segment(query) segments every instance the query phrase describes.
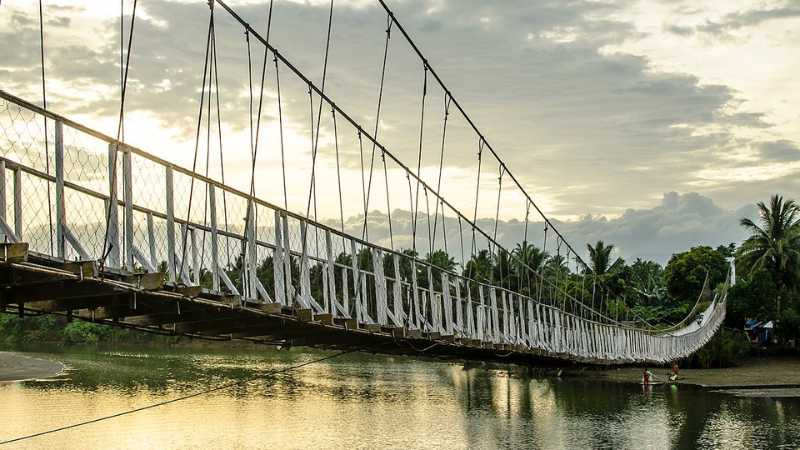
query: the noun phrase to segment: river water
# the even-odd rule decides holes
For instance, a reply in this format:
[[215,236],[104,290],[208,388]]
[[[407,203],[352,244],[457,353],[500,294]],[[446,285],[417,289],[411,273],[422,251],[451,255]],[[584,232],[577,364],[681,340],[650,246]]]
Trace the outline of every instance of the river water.
[[[535,379],[522,375],[520,369],[470,368],[455,364],[358,354],[349,354],[287,373],[274,375],[180,402],[13,444],[8,448],[152,449],[183,448],[205,449],[214,448],[499,448],[795,448],[800,445],[800,399],[743,398],[687,387],[656,387],[645,393],[640,386],[599,382],[587,378]],[[70,370],[58,380],[0,384],[0,441],[151,404],[233,381],[250,379],[282,367],[318,358],[326,353],[281,350],[229,350],[224,352],[203,350],[72,351],[45,355],[65,362]]]

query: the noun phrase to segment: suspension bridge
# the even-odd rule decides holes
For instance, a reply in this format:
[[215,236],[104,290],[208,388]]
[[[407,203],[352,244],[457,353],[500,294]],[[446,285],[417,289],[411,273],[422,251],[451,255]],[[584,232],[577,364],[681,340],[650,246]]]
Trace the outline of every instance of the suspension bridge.
[[[123,140],[127,79],[134,46],[137,1],[133,2],[127,45],[120,50],[121,97],[117,134],[112,137],[46,108],[44,31],[41,42],[43,107],[0,88],[0,308],[15,315],[50,314],[158,333],[216,340],[238,339],[273,345],[301,345],[343,349],[364,348],[382,352],[451,358],[524,362],[571,361],[586,364],[663,363],[688,356],[712,338],[724,319],[728,281],[712,290],[707,285],[691,315],[671,329],[655,330],[644,323],[607,315],[590,268],[543,212],[449,89],[386,3],[378,0],[386,18],[377,107],[373,126],[361,123],[325,90],[334,8],[331,0],[321,82],[316,82],[291,61],[291,49],[277,49],[270,41],[272,1],[266,33],[260,33],[223,0],[208,1],[208,20],[192,168],[172,163]],[[240,29],[247,44],[250,128],[249,192],[234,188],[225,179],[216,37],[220,14]],[[419,126],[406,134],[419,136],[418,158],[407,162],[378,136],[392,31],[419,61],[423,78]],[[306,87],[311,106],[310,165],[307,202],[291,209],[287,198],[280,72]],[[441,193],[448,120],[457,115],[476,142],[474,209],[458,208]],[[265,77],[269,60],[275,80],[282,177],[270,182],[284,194],[282,206],[256,195],[255,181],[262,169],[258,161]],[[427,95],[435,87],[441,91],[444,105],[438,171],[432,179],[421,174]],[[521,251],[511,251],[498,241],[498,220],[509,190],[524,202],[525,242]],[[361,191],[343,191],[339,149],[346,133],[360,153]],[[542,250],[556,253],[562,270],[548,271],[533,263],[526,250],[532,214],[544,224]],[[320,159],[322,127],[331,135],[337,174],[334,184],[318,185],[317,169],[334,158]],[[398,214],[392,205],[408,204],[411,238],[404,250],[395,234]],[[362,212],[357,232],[345,225],[344,203],[355,203]],[[487,168],[490,164],[498,170],[496,197],[485,199]],[[496,203],[494,220],[482,227],[478,215],[480,201]],[[317,217],[318,203],[339,205],[339,221]],[[209,175],[213,140],[218,149],[220,177]],[[461,264],[442,263],[434,255],[460,252]],[[322,109],[330,111],[331,125],[322,126]],[[250,56],[263,52],[261,68]],[[376,211],[387,220],[375,221]]]

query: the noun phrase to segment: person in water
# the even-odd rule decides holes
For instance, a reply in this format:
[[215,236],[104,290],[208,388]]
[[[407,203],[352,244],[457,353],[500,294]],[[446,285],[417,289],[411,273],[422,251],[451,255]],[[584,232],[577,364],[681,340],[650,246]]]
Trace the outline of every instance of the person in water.
[[672,369],[672,373],[670,377],[670,381],[675,381],[679,379],[679,368],[677,362],[673,362]]
[[646,386],[651,384],[653,380],[653,374],[645,367],[643,368],[643,373],[642,384]]

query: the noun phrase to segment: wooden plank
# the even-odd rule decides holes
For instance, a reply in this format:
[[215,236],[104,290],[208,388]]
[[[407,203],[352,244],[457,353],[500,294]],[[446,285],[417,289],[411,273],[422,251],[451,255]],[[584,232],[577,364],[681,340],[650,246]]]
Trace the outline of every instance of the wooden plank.
[[83,261],[66,261],[63,265],[63,269],[85,278],[95,278],[98,276],[99,272],[97,261],[93,260],[87,260]]
[[129,283],[138,289],[146,290],[150,290],[150,291],[163,289],[166,275],[164,272],[153,272],[151,273],[139,273],[127,276],[123,276],[122,281]]
[[269,303],[264,303],[260,305],[260,309],[265,312],[269,314],[282,314],[282,304],[277,302],[271,302]]
[[305,322],[311,322],[313,319],[313,311],[309,308],[301,308],[299,309],[295,309],[294,314],[298,320]]
[[21,242],[11,243],[3,242],[5,243],[0,243],[0,260],[11,263],[14,262],[25,262],[28,258],[28,243]]
[[201,294],[202,290],[201,286],[189,286],[179,285],[174,288],[176,292],[180,293],[181,295],[192,298],[197,297]]
[[314,314],[314,321],[318,321],[319,322],[330,325],[334,325],[333,315],[329,313],[322,313],[320,314]]
[[343,325],[345,328],[349,330],[354,329],[359,329],[359,325],[357,320],[352,318],[340,318],[336,317],[338,318],[334,318],[334,323],[339,325]]

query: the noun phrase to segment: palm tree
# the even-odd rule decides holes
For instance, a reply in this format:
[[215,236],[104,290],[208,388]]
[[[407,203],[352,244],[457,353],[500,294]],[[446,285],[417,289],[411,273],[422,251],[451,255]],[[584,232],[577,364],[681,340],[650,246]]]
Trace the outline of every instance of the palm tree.
[[511,254],[514,256],[513,269],[519,281],[521,289],[526,289],[529,296],[532,292],[536,292],[536,288],[540,282],[539,277],[531,273],[531,270],[541,275],[545,265],[549,257],[549,254],[530,244],[526,240],[518,244]]
[[477,281],[484,282],[491,282],[493,264],[488,250],[481,250],[478,254],[474,256],[468,261],[464,270],[464,275]]
[[594,246],[587,244],[587,248],[589,253],[590,266],[588,270],[592,277],[593,284],[592,289],[592,301],[594,302],[595,293],[599,288],[601,295],[605,293],[608,279],[621,270],[625,263],[621,258],[617,258],[612,264],[611,255],[614,249],[614,245],[607,245],[602,241],[598,241]]
[[597,241],[594,247],[587,243],[587,248],[589,252],[590,265],[589,270],[595,277],[599,278],[606,274],[614,272],[622,262],[621,258],[617,258],[612,264],[611,259],[611,254],[615,247],[614,245],[605,245],[603,241]]
[[750,274],[760,270],[767,270],[771,275],[779,291],[776,306],[778,317],[780,313],[780,302],[781,292],[786,289],[795,288],[797,280],[800,276],[800,207],[794,200],[784,200],[781,195],[776,194],[771,197],[769,207],[762,202],[758,203],[760,225],[747,218],[741,219],[741,225],[751,232],[751,236],[743,243],[738,252],[737,259]]

